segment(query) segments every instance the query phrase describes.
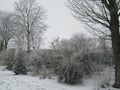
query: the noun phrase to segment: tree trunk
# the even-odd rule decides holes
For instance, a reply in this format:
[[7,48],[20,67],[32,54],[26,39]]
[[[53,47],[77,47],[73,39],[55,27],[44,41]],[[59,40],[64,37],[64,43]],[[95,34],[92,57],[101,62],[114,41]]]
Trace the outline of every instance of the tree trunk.
[[0,51],[2,51],[4,46],[4,42],[3,39],[0,43]]
[[5,49],[6,51],[8,44],[8,40],[5,40],[4,50]]
[[119,21],[117,13],[117,9],[113,8],[111,8],[110,11],[110,15],[111,19],[110,23],[110,27],[112,39],[112,45],[113,53],[114,57],[113,55],[113,59],[115,62],[115,82],[113,86],[113,87],[118,88],[120,88],[120,41],[119,26]]
[[[112,45],[113,43],[112,47],[113,45],[113,55],[114,53],[113,59],[115,62],[115,85],[114,83],[113,87],[118,88],[120,88],[120,41],[119,36],[118,38],[116,34],[116,37],[112,38],[112,43],[113,41]],[[116,38],[116,39],[115,40],[115,38]]]
[[119,35],[117,35],[113,37],[112,40],[113,56],[114,54],[113,59],[115,62],[115,82],[113,86],[113,87],[118,88],[120,88],[120,41],[119,37],[116,37]]
[[114,83],[113,87],[118,88],[120,88],[120,54],[119,56],[115,57],[117,56],[114,57],[115,63],[115,83]]
[[27,42],[27,52],[30,53],[30,33],[28,29],[28,33]]

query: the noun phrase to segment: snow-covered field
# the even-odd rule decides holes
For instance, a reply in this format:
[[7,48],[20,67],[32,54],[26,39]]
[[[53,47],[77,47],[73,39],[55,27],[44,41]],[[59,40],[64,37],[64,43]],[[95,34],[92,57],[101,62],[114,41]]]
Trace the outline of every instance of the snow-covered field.
[[[92,80],[87,80],[84,85],[74,85],[74,86],[63,84],[58,83],[56,80],[52,79],[39,79],[39,77],[35,77],[26,75],[27,76],[23,75],[14,75],[14,73],[10,71],[8,71],[4,69],[6,67],[0,66],[0,90],[95,90],[95,82],[94,84]],[[112,90],[116,90],[114,89],[109,89]],[[104,90],[106,89],[102,89],[100,90]],[[107,88],[106,90],[108,90]]]
[[82,86],[78,85],[72,86],[64,84],[60,84],[56,82],[58,81],[51,79],[46,79],[42,80],[44,79],[40,79],[37,77],[28,76],[26,75],[27,76],[21,75],[14,75],[14,73],[10,71],[5,70],[4,67],[0,67],[0,90],[93,90],[93,87],[90,85],[84,85]]

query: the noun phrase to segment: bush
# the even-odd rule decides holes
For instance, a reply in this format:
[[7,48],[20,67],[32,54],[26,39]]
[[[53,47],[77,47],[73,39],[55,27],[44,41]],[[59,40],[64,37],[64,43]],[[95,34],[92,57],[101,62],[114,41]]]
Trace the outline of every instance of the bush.
[[73,85],[81,82],[81,81],[83,77],[83,71],[79,62],[75,60],[70,60],[66,59],[68,60],[63,60],[59,65],[56,70],[56,74],[57,74],[59,79],[58,80],[59,82],[63,82],[67,84]]
[[14,71],[16,75],[21,74],[27,74],[27,71],[24,59],[25,55],[25,53],[21,51],[19,52],[18,52],[16,56],[15,63],[13,66],[13,71]]
[[92,72],[93,74],[93,70],[92,66],[94,62],[93,62],[90,54],[88,53],[86,53],[82,52],[82,53],[77,55],[76,57],[79,61],[79,62],[83,64],[83,66],[82,67],[84,72],[86,76],[90,76],[91,74]]
[[7,66],[6,69],[11,70],[12,70],[12,66],[14,65],[15,51],[15,50],[16,49],[12,48],[7,51],[6,66]]
[[[27,57],[25,61],[27,61],[27,71],[28,69],[30,73],[31,72],[32,75],[35,76],[40,76],[40,77],[44,76],[48,77],[54,75],[54,74],[53,70],[54,72],[53,67],[56,66],[55,61],[53,59],[53,54],[51,50],[42,49],[44,50],[40,49],[42,50],[37,50],[33,51],[28,55],[27,56]],[[50,75],[47,75],[48,72]]]
[[83,62],[83,69],[86,76],[92,76],[90,75],[96,72],[98,72],[98,73],[102,71],[103,71],[104,68],[108,66],[111,66],[112,65],[111,61],[111,57],[107,55],[102,52],[103,53],[95,52],[88,52],[86,53],[82,52],[82,53],[77,55],[76,58],[78,58],[78,59],[82,64]]
[[6,67],[6,69],[11,70],[12,70],[12,67],[14,63],[15,51],[15,49],[13,48],[9,48],[11,49],[1,51],[0,54],[0,65],[5,65]]
[[59,79],[59,80],[57,81],[62,82],[73,85],[73,84],[77,84],[77,83],[81,82],[82,78],[86,76],[88,77],[92,77],[90,76],[94,73],[98,73],[102,71],[107,65],[105,63],[104,65],[102,59],[105,57],[101,55],[102,54],[91,52],[83,52],[81,53],[74,53],[70,58],[70,59],[64,57],[64,60],[59,61],[59,63],[56,69],[55,68],[55,73],[58,75]]
[[106,88],[112,86],[112,84],[114,80],[114,72],[113,68],[109,67],[106,68],[101,72],[96,75],[96,77],[94,76],[96,81],[97,81],[98,84],[100,88]]

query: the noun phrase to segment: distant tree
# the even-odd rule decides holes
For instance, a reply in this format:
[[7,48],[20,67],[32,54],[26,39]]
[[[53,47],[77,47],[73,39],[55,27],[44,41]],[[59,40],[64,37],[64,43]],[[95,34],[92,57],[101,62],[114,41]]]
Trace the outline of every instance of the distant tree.
[[[41,6],[37,4],[37,0],[19,0],[19,2],[16,2],[15,5],[15,14],[17,21],[18,27],[20,27],[21,28],[23,33],[22,33],[23,35],[21,36],[25,38],[22,38],[26,41],[27,45],[27,49],[28,53],[30,53],[30,49],[32,48],[32,45],[34,49],[35,47],[35,43],[37,42],[39,43],[43,33],[43,31],[45,31],[47,27],[45,23],[44,24],[44,20],[46,17],[46,12]],[[37,41],[35,40],[38,39]]]
[[87,36],[84,34],[74,34],[70,40],[71,46],[72,48],[73,46],[74,52],[87,52],[91,50],[94,50],[96,48],[96,44],[97,44],[96,38],[92,38]]
[[106,37],[102,39],[111,39],[112,43],[113,57],[114,62],[115,60],[115,82],[113,86],[117,88],[120,88],[120,34],[119,25],[120,21],[119,23],[120,13],[120,0],[68,0],[68,6],[73,12],[74,17],[78,19],[77,20],[83,21],[88,27],[89,25],[90,30],[92,30],[95,34],[101,38],[103,37],[100,35],[104,35]]
[[68,39],[62,39],[64,40],[57,39],[52,42],[51,48],[55,50],[57,53],[61,53],[62,55],[66,57],[66,56],[70,57],[73,53],[77,53],[82,52],[80,53],[85,52],[87,52],[91,50],[94,50],[96,48],[97,42],[95,38],[89,38],[84,34],[74,34],[71,38],[67,40]]
[[8,44],[11,38],[13,38],[14,34],[15,36],[16,28],[15,19],[13,14],[9,12],[2,12],[1,10],[0,15],[0,51],[4,50],[2,49],[7,49]]

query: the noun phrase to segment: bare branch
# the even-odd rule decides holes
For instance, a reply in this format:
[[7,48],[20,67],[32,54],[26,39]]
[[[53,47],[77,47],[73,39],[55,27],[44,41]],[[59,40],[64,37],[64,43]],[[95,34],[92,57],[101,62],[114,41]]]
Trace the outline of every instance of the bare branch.
[[[17,2],[16,5],[16,17],[18,20],[18,26],[24,29],[23,30],[24,33],[21,33],[25,35],[22,35],[26,41],[27,45],[27,47],[28,53],[30,50],[31,48],[32,50],[32,45],[34,40],[33,39],[41,39],[43,31],[45,31],[47,27],[45,26],[47,26],[44,22],[46,16],[45,13],[46,13],[44,9],[39,5],[37,4],[36,0],[20,0],[20,2]],[[35,35],[40,36],[35,38]],[[39,34],[39,35],[37,34],[38,32]]]

